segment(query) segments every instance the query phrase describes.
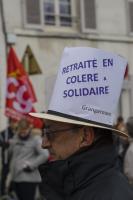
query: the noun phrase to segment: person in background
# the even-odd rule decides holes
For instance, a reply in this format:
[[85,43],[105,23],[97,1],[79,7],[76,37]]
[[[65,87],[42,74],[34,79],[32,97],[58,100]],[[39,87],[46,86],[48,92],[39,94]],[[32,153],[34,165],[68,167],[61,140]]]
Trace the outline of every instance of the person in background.
[[129,147],[127,149],[124,160],[124,172],[126,175],[131,185],[133,186],[133,118],[132,116],[128,118],[127,123],[127,127],[128,133],[130,137],[129,142]]
[[[129,141],[128,138],[123,137],[119,136],[120,137],[116,136],[115,137],[116,147],[118,152],[119,158],[119,166],[121,171],[123,172],[124,168],[124,159],[127,149],[129,145]],[[115,126],[116,129],[120,131],[122,131],[128,134],[128,132],[125,122],[124,124],[124,120],[122,116],[118,116],[116,125]]]
[[[43,194],[43,190],[42,181],[38,184],[38,194],[39,200],[45,200],[45,198]],[[32,134],[35,135],[40,135],[42,137],[44,126],[45,128],[45,124],[44,124],[42,129],[37,128],[33,128],[32,130]],[[48,160],[50,159],[48,156]],[[47,162],[48,162],[49,161],[47,161]]]
[[121,131],[126,132],[126,126],[124,122],[124,120],[122,116],[118,116],[117,121],[115,127],[117,129]]
[[43,150],[41,147],[41,137],[38,135],[32,134],[32,130],[31,125],[28,120],[24,119],[21,119],[18,124],[17,133],[13,139],[12,139],[10,147],[11,164],[10,169],[12,186],[19,200],[33,200],[35,199],[36,189],[38,185],[41,181],[41,178],[38,170],[38,166],[43,163],[47,161],[49,155],[47,150]]
[[0,133],[0,139],[1,155],[1,194],[2,196],[6,194],[7,192],[6,185],[7,177],[9,173],[9,149],[10,141],[13,137],[15,134],[17,123],[14,119],[9,118],[9,124],[7,128]]

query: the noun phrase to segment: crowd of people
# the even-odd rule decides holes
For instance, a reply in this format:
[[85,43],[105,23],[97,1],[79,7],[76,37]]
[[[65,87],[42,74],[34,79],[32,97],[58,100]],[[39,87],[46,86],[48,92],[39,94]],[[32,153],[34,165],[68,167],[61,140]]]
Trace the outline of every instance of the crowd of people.
[[131,185],[132,183],[133,185],[133,118],[132,116],[128,118],[126,122],[124,122],[124,120],[122,116],[120,116],[117,118],[117,122],[115,126],[118,130],[122,130],[126,132],[127,132],[128,136],[129,136],[128,138],[118,137],[117,136],[116,145],[118,150],[118,154],[120,163],[120,169],[126,176]]
[[41,148],[41,129],[38,135],[39,131],[34,130],[31,123],[25,118],[20,120],[18,122],[12,119],[9,120],[9,126],[5,130],[0,133],[1,158],[1,179],[0,183],[1,191],[1,197],[6,199],[10,196],[15,195],[16,197],[11,198],[17,198],[20,200],[34,200],[36,196],[37,190],[38,188],[38,195],[41,199],[41,189],[40,191],[41,178],[38,169],[39,165],[43,163],[47,162],[49,155],[48,151]]
[[[32,125],[31,125],[27,119],[23,119],[18,122],[12,119],[9,119],[9,126],[4,130],[0,134],[1,159],[1,172],[0,191],[1,197],[6,199],[7,195],[15,195],[15,198],[21,200],[34,200],[37,195],[38,190],[38,197],[44,199],[43,191],[41,182],[42,182],[41,178],[39,174],[39,166],[44,163],[48,161],[49,155],[48,151],[42,148],[42,140],[41,135],[43,132],[43,130],[33,129]],[[114,142],[116,145],[118,153],[119,159],[119,167],[121,171],[125,174],[130,184],[133,184],[133,155],[132,151],[133,147],[133,117],[129,117],[125,124],[123,117],[119,116],[116,123],[114,127],[119,130],[127,133],[130,137],[125,139],[124,137],[116,137],[115,135]]]
[[[38,188],[39,198],[50,200],[110,200],[133,200],[133,145],[133,117],[129,117],[126,124],[121,116],[118,119],[116,125],[113,125],[115,114],[115,110],[122,87],[122,83],[127,63],[127,61],[121,56],[101,50],[87,47],[72,47],[64,49],[59,70],[52,97],[50,101],[49,108],[46,113],[28,113],[34,117],[43,118],[44,122],[44,129],[39,132],[43,134],[33,134],[33,128],[27,119],[22,119],[16,123],[10,119],[8,128],[0,133],[0,141],[2,162],[1,179],[1,195],[6,195],[13,200],[35,200]],[[94,92],[94,88],[101,84],[110,89],[103,93],[103,86],[100,94]],[[69,77],[75,77],[75,73],[82,77],[82,80],[78,80],[76,84],[73,78],[71,83],[67,83],[67,72]],[[95,62],[91,66],[86,67],[82,64],[93,60],[95,58]],[[96,74],[96,79],[91,78],[88,83],[86,76]],[[69,70],[69,66],[71,66],[74,62],[74,70]],[[87,88],[92,88],[89,94]],[[64,95],[67,91],[69,91],[69,95]],[[67,66],[63,74],[64,66]],[[82,87],[83,93],[75,91],[81,91]],[[75,67],[80,63],[78,68]]]

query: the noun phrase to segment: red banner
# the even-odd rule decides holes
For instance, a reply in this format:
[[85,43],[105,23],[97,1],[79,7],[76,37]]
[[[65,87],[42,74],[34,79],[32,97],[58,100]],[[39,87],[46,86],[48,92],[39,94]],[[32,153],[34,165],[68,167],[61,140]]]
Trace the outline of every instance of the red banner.
[[6,116],[7,116],[14,119],[19,120],[24,117],[26,117],[30,122],[34,124],[35,127],[41,128],[42,126],[42,120],[35,118],[32,117],[27,114],[30,112],[35,112],[35,110],[33,107],[33,102],[37,101],[36,100],[36,97],[32,86],[30,81],[28,75],[24,69],[24,68],[20,62],[19,61],[12,47],[10,49],[8,57],[7,79],[7,83],[6,100],[6,107],[5,112]]

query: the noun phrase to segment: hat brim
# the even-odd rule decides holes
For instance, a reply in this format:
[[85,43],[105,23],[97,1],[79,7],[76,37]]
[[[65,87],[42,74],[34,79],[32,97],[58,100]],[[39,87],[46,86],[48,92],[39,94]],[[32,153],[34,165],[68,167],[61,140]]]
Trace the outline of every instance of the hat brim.
[[66,117],[59,116],[54,114],[53,116],[53,114],[43,113],[30,113],[28,114],[34,117],[41,118],[48,120],[50,120],[60,122],[68,123],[72,124],[81,125],[95,127],[99,128],[106,129],[110,130],[121,136],[128,137],[128,135],[124,132],[121,131],[114,128],[106,127],[104,125],[100,125],[93,123],[88,122],[78,121],[74,119],[70,119]]

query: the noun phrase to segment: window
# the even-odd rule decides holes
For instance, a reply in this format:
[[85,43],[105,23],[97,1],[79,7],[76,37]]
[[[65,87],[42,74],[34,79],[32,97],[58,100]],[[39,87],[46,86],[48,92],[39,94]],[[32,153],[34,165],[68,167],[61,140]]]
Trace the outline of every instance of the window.
[[130,32],[132,32],[133,34],[133,1],[129,1],[128,3],[129,13],[129,26]]
[[71,9],[70,0],[65,0],[67,1],[63,0],[60,0],[59,7],[59,17],[60,25],[63,26],[71,26],[72,22],[71,15]]
[[55,7],[54,0],[44,0],[43,4],[44,18],[45,24],[50,25],[55,25],[56,18],[54,17],[56,16],[55,13]]
[[82,31],[85,32],[96,31],[96,15],[95,4],[95,0],[80,0],[81,6],[81,15]]
[[39,25],[44,26],[42,25],[51,26],[70,27],[72,26],[72,6],[71,1],[73,0],[25,0],[26,10],[26,24],[33,25]]
[[70,0],[43,0],[44,2],[43,6],[44,10],[44,21],[46,25],[53,25],[66,26],[70,26],[72,25],[71,12],[71,7]]
[[40,8],[40,4],[39,0],[27,0],[25,1],[26,9],[26,22],[29,24],[40,24],[41,22]]

